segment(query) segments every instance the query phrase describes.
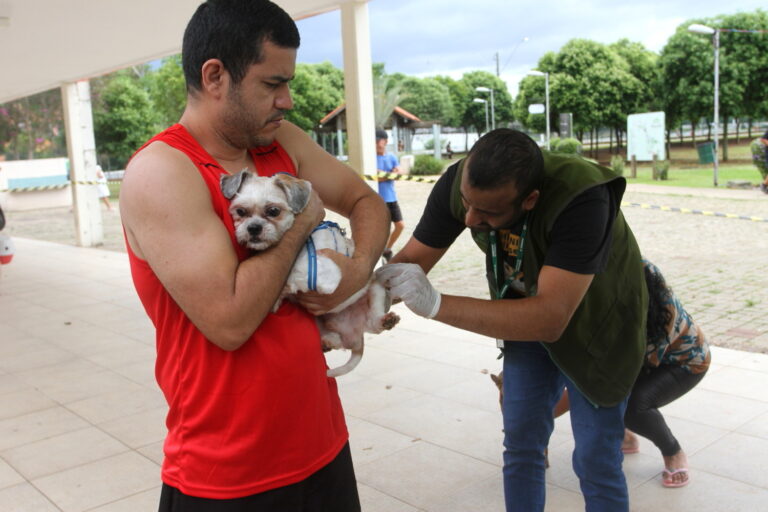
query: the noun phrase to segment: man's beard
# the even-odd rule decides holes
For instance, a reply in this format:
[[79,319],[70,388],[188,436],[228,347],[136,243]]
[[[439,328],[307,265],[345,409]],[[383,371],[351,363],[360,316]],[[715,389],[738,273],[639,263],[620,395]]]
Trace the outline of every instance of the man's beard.
[[247,149],[255,147],[267,146],[273,142],[275,137],[274,133],[264,134],[259,133],[267,124],[275,119],[283,116],[283,112],[278,112],[271,118],[260,124],[257,119],[249,114],[240,94],[238,86],[229,91],[228,96],[228,105],[223,117],[223,129],[230,144],[241,149]]

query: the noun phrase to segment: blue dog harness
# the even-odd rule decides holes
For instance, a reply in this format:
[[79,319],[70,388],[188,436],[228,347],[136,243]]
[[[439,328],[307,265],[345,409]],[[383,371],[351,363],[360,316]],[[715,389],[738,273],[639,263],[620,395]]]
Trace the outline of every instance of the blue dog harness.
[[[317,257],[315,245],[312,238],[312,234],[323,229],[337,229],[344,237],[345,231],[337,223],[330,221],[323,221],[316,227],[313,230],[305,244],[308,258],[308,275],[307,279],[308,289],[315,292],[317,288]],[[334,235],[334,250],[340,253],[336,238]],[[349,257],[348,251],[347,251],[345,246],[344,254]]]

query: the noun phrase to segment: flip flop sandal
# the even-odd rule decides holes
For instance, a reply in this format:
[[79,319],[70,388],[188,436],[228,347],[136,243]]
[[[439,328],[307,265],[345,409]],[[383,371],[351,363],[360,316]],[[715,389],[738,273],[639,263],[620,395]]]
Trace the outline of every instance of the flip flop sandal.
[[[662,473],[662,486],[669,488],[677,488],[685,486],[690,482],[690,478],[688,475],[688,468],[680,468],[675,470],[664,469]],[[677,474],[681,474],[681,473],[686,475],[687,477],[684,481],[678,482],[672,481],[672,477]]]
[[640,452],[640,451],[639,447],[634,447],[636,448],[626,449],[622,448],[622,453],[626,455],[627,454],[635,454]]

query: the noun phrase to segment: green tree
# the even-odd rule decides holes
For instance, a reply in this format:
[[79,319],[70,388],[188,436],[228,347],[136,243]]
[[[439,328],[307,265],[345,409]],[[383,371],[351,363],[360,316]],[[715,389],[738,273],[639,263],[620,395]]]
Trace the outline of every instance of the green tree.
[[461,123],[466,111],[469,108],[471,101],[470,91],[465,83],[459,80],[455,80],[446,76],[437,76],[433,78],[443,84],[448,90],[452,105],[451,111],[452,113],[451,117],[445,121],[446,126],[468,128]]
[[344,102],[343,78],[343,72],[326,62],[321,64],[305,64],[301,63],[297,65],[294,78],[291,82],[291,89],[294,107],[286,115],[287,119],[306,131],[311,131],[326,114]]
[[473,102],[473,98],[481,98],[488,101],[489,115],[489,126],[492,125],[490,117],[490,94],[476,91],[476,87],[485,87],[494,90],[494,106],[496,126],[501,126],[514,120],[512,105],[512,99],[509,93],[505,82],[491,73],[484,71],[475,71],[463,74],[461,81],[467,94],[465,97],[466,107],[460,124],[465,127],[474,127],[479,134],[485,131],[485,105]]
[[159,119],[155,109],[146,90],[142,88],[138,81],[123,73],[119,73],[110,78],[99,91],[98,100],[94,107],[94,127],[97,150],[107,169],[122,168],[133,153],[148,139],[155,133]]
[[[752,120],[768,117],[768,96],[765,91],[765,85],[768,78],[768,32],[768,12],[759,9],[751,13],[740,13],[719,17],[718,26],[725,31],[720,33],[721,56],[721,64],[728,81],[724,82],[721,87],[725,100],[723,115],[749,120],[750,131],[749,135],[751,139]],[[727,88],[736,86],[736,91],[731,91]],[[743,32],[747,30],[763,32]],[[740,30],[735,32],[728,30]],[[724,148],[727,152],[727,144]]]
[[159,122],[162,128],[168,127],[179,120],[186,106],[187,94],[181,59],[181,55],[177,54],[163,59],[160,66],[156,71],[147,73],[145,81],[152,103],[159,117]]
[[[632,68],[620,52],[600,43],[581,39],[574,39],[565,44],[558,53],[549,52],[540,59],[537,69],[550,74],[550,113],[552,125],[560,112],[573,112],[575,130],[581,140],[585,131],[592,133],[593,142],[600,127],[609,126],[620,134],[626,122],[626,115],[636,110],[643,100],[643,89],[641,81],[630,72]],[[527,113],[529,103],[544,103],[544,77],[526,77],[521,83],[520,91],[515,106],[515,112],[526,127],[542,130],[546,120],[541,116],[532,116]],[[622,51],[637,50],[629,43],[622,43]]]
[[663,88],[667,105],[677,102],[682,118],[691,120],[693,126],[703,117],[713,122],[714,110],[713,106],[714,86],[713,81],[714,55],[711,37],[688,32],[687,27],[694,23],[699,23],[718,29],[726,29],[720,32],[719,83],[720,136],[724,136],[722,143],[723,160],[728,160],[727,132],[730,118],[758,116],[765,112],[765,95],[757,81],[767,79],[768,73],[765,69],[768,64],[768,43],[764,40],[765,34],[730,32],[729,28],[762,30],[768,28],[768,19],[764,10],[755,13],[726,16],[715,19],[692,19],[681,24],[662,50],[661,59]]
[[[540,114],[530,114],[528,110],[529,105],[534,104],[545,104],[545,78],[536,76],[529,75],[524,77],[519,83],[518,88],[518,93],[513,103],[513,114],[515,119],[519,120],[525,128],[532,131],[543,132],[546,128],[546,120],[544,115]],[[554,80],[554,75],[551,75],[550,80]]]
[[373,66],[373,95],[375,126],[380,127],[385,126],[390,118],[395,107],[399,105],[405,98],[402,88],[402,83],[399,77],[390,77],[385,72],[384,65],[376,62]]
[[414,114],[424,120],[435,121],[445,125],[455,118],[454,114],[450,91],[446,85],[439,80],[430,77],[422,78],[409,77],[400,82],[404,97],[399,106]]
[[632,82],[629,89],[633,90],[635,94],[627,94],[631,91],[624,90],[622,100],[627,110],[617,119],[613,127],[618,143],[617,147],[621,146],[622,135],[625,130],[627,114],[655,111],[661,109],[661,103],[657,98],[657,92],[659,84],[659,76],[658,55],[645,48],[641,43],[629,41],[628,39],[622,39],[608,47],[617,54],[628,64],[628,72],[637,80]]
[[665,114],[669,140],[669,131],[678,126],[685,120],[690,121],[693,130],[702,117],[711,119],[713,91],[712,73],[713,67],[711,54],[712,50],[711,43],[707,38],[688,32],[687,27],[692,22],[687,22],[678,27],[675,34],[670,38],[662,50],[659,58],[660,76],[659,94]]

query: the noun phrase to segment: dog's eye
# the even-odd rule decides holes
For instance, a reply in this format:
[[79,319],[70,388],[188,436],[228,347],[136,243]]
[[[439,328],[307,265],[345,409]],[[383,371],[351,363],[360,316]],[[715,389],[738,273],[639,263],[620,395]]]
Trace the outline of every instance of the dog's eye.
[[235,211],[236,215],[239,217],[244,217],[247,215],[247,211],[243,208],[237,208]]
[[277,207],[273,206],[267,208],[265,212],[268,217],[277,217],[281,214],[281,209]]

